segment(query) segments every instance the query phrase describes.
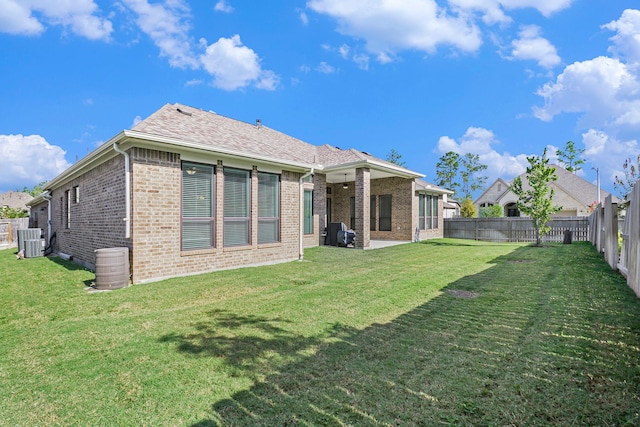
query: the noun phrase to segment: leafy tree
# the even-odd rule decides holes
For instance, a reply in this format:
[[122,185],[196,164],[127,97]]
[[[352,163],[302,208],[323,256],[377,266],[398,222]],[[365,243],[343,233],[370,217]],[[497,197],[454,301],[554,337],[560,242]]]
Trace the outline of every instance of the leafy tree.
[[18,192],[22,192],[27,193],[34,197],[35,197],[41,194],[44,190],[44,186],[46,185],[47,181],[43,181],[36,185],[32,188],[30,189],[26,186],[21,190],[20,191],[16,190]]
[[555,169],[547,165],[549,161],[546,157],[546,148],[541,156],[533,156],[527,157],[529,164],[526,170],[526,176],[529,184],[528,188],[524,189],[521,177],[515,178],[510,189],[518,196],[517,207],[521,212],[531,217],[534,225],[537,246],[541,246],[541,237],[550,231],[550,227],[547,224],[552,214],[562,209],[562,207],[553,205],[552,200],[555,190],[548,185],[558,179]]
[[488,218],[494,218],[503,217],[504,215],[504,211],[503,207],[497,204],[486,207],[484,207],[480,208],[479,216],[481,217]]
[[386,161],[396,164],[396,165],[404,167],[406,162],[402,160],[402,155],[394,149],[392,148],[386,157]]
[[466,199],[472,199],[472,193],[480,189],[485,185],[487,178],[486,176],[479,176],[478,173],[487,169],[487,165],[481,164],[480,163],[478,154],[467,153],[461,157],[462,169],[460,172],[461,186],[461,194]]
[[25,218],[29,216],[27,209],[13,208],[6,206],[2,206],[0,209],[0,219],[21,218]]
[[634,165],[631,158],[626,159],[623,164],[623,168],[624,176],[620,177],[616,175],[614,179],[614,187],[618,192],[622,199],[626,199],[628,195],[631,191],[633,187],[640,177],[640,153],[637,158],[637,163],[638,164]]
[[568,141],[565,145],[564,150],[558,149],[556,153],[560,162],[563,164],[566,170],[575,174],[583,168],[581,167],[585,162],[585,160],[580,158],[585,149],[576,149],[575,145],[573,141]]
[[461,204],[460,211],[461,216],[465,218],[472,218],[476,217],[477,212],[475,206],[470,198],[465,198]]
[[486,165],[480,163],[479,156],[471,153],[467,153],[462,156],[450,150],[442,156],[436,166],[437,179],[436,184],[450,190],[454,191],[453,199],[472,199],[473,192],[482,188],[486,184],[487,177],[478,174],[487,169]]
[[449,151],[440,157],[439,161],[436,166],[437,185],[448,189],[454,192],[453,199],[457,198],[458,189],[460,185],[457,179],[458,171],[460,164],[460,155],[452,151]]

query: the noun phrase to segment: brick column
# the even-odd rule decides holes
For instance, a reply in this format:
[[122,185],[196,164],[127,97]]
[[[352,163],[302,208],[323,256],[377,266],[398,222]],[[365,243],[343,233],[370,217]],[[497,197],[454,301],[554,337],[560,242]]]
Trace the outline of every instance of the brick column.
[[370,245],[370,168],[356,168],[355,191],[355,229],[356,235],[355,246],[359,248],[368,248]]
[[324,237],[321,236],[327,224],[326,223],[326,201],[327,197],[326,190],[326,175],[322,174],[314,174],[313,208],[314,216],[318,216],[319,225],[318,230],[319,245],[324,245]]

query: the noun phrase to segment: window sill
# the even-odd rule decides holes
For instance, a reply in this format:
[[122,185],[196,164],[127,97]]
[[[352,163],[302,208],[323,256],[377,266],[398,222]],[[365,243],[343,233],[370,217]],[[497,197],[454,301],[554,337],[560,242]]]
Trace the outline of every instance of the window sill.
[[240,246],[236,246],[224,247],[223,250],[225,252],[231,252],[242,251],[251,250],[253,246],[249,245],[242,245]]
[[258,245],[258,249],[265,249],[278,247],[282,247],[282,243],[280,242],[273,242],[271,243],[263,243]]
[[204,249],[188,250],[189,251],[182,250],[180,254],[180,256],[186,256],[203,255],[215,253],[217,252],[217,248],[206,248],[208,249]]

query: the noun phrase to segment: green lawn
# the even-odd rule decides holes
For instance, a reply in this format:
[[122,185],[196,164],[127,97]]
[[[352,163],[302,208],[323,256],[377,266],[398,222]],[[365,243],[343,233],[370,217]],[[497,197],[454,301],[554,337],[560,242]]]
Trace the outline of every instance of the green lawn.
[[16,259],[13,250],[0,251],[0,425],[196,425],[280,426],[285,425],[475,425],[499,426],[566,425],[640,425],[640,302],[618,274],[612,272],[592,247],[585,243],[539,247],[444,239],[369,251],[321,247],[308,250],[303,262],[220,272],[89,294],[84,287],[94,279],[94,274],[57,258]]

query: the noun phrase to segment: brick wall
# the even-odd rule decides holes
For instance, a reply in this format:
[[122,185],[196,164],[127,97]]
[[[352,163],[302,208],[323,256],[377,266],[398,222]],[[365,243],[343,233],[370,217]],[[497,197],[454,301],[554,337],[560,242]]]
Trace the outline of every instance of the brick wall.
[[[213,158],[209,163],[216,166],[216,191],[215,248],[193,251],[181,251],[181,159],[179,154],[133,147],[129,150],[131,166],[131,239],[125,239],[125,187],[124,156],[119,155],[52,191],[52,232],[56,233],[55,251],[71,255],[75,261],[95,269],[95,249],[126,246],[130,248],[132,283],[141,283],[165,278],[249,265],[279,262],[297,259],[299,251],[299,224],[300,212],[299,183],[300,173],[282,171],[280,187],[280,242],[257,245],[258,208],[257,176],[260,166],[252,167],[251,192],[251,245],[223,248],[223,207],[224,163]],[[38,225],[47,234],[46,214],[47,201],[32,208],[39,210]],[[65,191],[72,197],[75,186],[79,187],[79,203],[71,202],[69,227],[67,228],[67,208]],[[310,245],[317,245],[319,235],[310,236]]]
[[[80,176],[53,190],[51,198],[51,230],[56,236],[53,250],[72,256],[74,260],[91,268],[95,266],[95,249],[130,246],[130,240],[125,238],[125,191],[124,156],[118,155]],[[68,228],[66,219],[67,213],[67,191],[72,199],[70,206]],[[74,187],[78,188],[78,203],[73,200]],[[37,222],[44,231],[46,236],[46,220]],[[45,207],[45,216],[47,203],[45,202],[33,208]]]
[[[418,197],[415,193],[415,184],[413,180],[396,177],[376,179],[370,180],[370,196],[376,197],[376,206],[374,230],[370,230],[370,239],[379,240],[414,240],[416,227],[418,226]],[[354,182],[349,182],[349,189],[343,189],[342,184],[327,185],[331,190],[332,208],[332,222],[343,222],[350,228],[350,198],[355,197],[356,193]],[[378,198],[382,195],[392,195],[392,220],[391,231],[379,231],[379,216],[380,202]],[[424,230],[420,231],[420,239],[443,237],[443,203],[441,195],[438,201],[438,219],[439,225],[438,229]],[[367,216],[369,210],[363,209]]]
[[223,226],[224,162],[215,160],[209,163],[216,166],[215,191],[215,248],[191,251],[181,251],[180,245],[181,175],[180,159],[178,155],[141,149],[132,149],[133,174],[133,278],[134,284],[169,277],[179,276],[235,267],[293,260],[298,258],[299,242],[299,173],[283,171],[281,175],[281,207],[280,212],[281,238],[279,243],[257,245],[258,208],[256,173],[261,167],[252,167],[251,204],[251,244],[239,247],[223,247]]

